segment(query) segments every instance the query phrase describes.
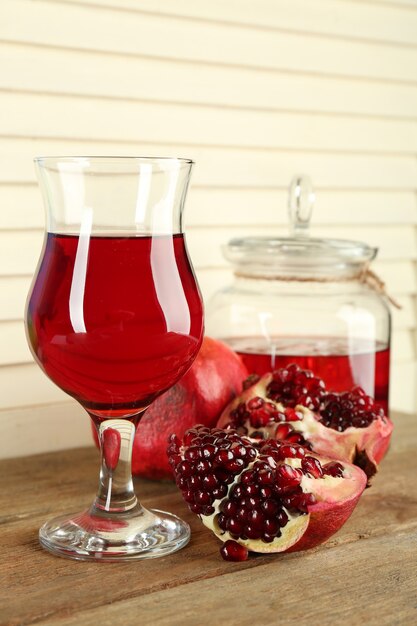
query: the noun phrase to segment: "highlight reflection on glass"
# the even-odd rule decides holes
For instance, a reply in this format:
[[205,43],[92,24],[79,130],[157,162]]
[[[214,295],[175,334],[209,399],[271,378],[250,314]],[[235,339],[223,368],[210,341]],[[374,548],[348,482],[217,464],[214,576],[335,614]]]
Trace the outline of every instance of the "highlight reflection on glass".
[[[173,515],[145,511],[136,500],[131,477],[130,459],[135,427],[145,409],[157,396],[175,383],[190,366],[201,344],[203,328],[202,302],[188,256],[181,228],[181,216],[192,163],[176,159],[84,159],[40,159],[37,163],[41,185],[47,199],[48,229],[44,250],[27,306],[27,335],[35,359],[53,381],[82,404],[94,422],[102,449],[102,463],[98,495],[89,512],[48,522],[40,531],[41,544],[57,554],[85,559],[104,558],[112,559],[141,558],[166,554],[184,545],[190,535],[187,526]],[[102,537],[103,519],[115,532]],[[121,514],[127,526],[114,523]],[[96,531],[90,524],[99,517]],[[69,180],[73,181],[77,191],[73,193]],[[79,521],[88,518],[88,528]]]

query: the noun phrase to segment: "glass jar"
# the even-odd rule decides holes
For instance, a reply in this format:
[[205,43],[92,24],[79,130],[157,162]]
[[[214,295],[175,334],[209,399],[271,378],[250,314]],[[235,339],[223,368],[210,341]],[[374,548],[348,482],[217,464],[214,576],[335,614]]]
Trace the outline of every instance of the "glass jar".
[[329,390],[344,391],[357,384],[379,401],[387,412],[388,407],[391,321],[389,308],[377,277],[368,269],[378,250],[364,243],[346,240],[309,238],[309,226],[314,196],[309,178],[298,177],[291,183],[289,204],[292,236],[285,238],[251,237],[231,240],[224,248],[224,256],[234,267],[234,283],[214,294],[207,307],[207,334],[225,342],[241,355],[249,371],[261,374],[294,362],[323,378]]

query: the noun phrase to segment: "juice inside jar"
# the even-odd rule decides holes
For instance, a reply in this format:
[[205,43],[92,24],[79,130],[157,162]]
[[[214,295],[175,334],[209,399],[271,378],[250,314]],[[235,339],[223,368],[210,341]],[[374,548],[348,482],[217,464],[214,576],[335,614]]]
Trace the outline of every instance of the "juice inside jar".
[[381,405],[386,413],[388,412],[390,347],[385,344],[361,339],[330,337],[289,337],[271,338],[268,342],[262,337],[240,337],[223,339],[243,360],[250,373],[262,374],[285,366],[291,363],[297,363],[301,368],[311,370],[325,381],[327,389],[338,392],[348,390],[355,385],[359,385]]

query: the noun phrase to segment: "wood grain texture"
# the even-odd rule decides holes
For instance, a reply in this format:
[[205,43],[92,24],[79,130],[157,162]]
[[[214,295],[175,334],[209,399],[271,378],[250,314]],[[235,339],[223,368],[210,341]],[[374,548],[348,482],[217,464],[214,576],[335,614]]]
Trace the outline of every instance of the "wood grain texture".
[[98,458],[93,448],[0,462],[0,551],[0,625],[5,626],[38,624],[70,626],[134,624],[199,625],[210,615],[210,623],[244,624],[265,623],[288,623],[311,624],[312,615],[322,626],[367,624],[384,626],[414,624],[417,616],[417,575],[415,564],[417,553],[417,492],[415,478],[417,467],[417,421],[415,417],[395,416],[396,428],[392,448],[371,488],[366,491],[350,520],[327,544],[305,553],[253,557],[241,564],[223,562],[218,553],[219,543],[186,508],[173,485],[140,480],[137,486],[145,505],[157,504],[179,514],[191,523],[193,540],[184,550],[163,560],[118,564],[77,563],[51,556],[40,548],[37,542],[37,527],[50,515],[87,505],[94,492]]

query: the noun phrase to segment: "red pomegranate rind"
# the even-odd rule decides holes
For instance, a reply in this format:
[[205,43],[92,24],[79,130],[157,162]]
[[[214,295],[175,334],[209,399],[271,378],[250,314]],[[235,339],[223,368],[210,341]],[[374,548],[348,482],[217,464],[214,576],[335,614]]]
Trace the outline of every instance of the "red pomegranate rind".
[[182,443],[175,435],[170,436],[168,452],[178,485],[191,511],[198,514],[205,525],[224,542],[231,540],[255,552],[281,552],[291,549],[305,549],[321,543],[338,530],[351,513],[366,484],[366,476],[360,469],[345,463],[335,462],[311,453],[302,446],[274,440],[258,443],[231,430],[225,431],[198,426],[185,433]]
[[[293,420],[289,419],[287,414],[284,425],[278,420],[272,419],[266,424],[256,428],[252,426],[248,411],[243,410],[254,398],[260,398],[267,402],[272,402],[267,397],[267,389],[271,382],[273,374],[266,374],[229,404],[223,412],[217,424],[219,428],[236,428],[240,433],[256,438],[261,436],[265,438],[274,437],[288,439],[294,442],[309,445],[316,452],[332,458],[358,464],[367,474],[369,478],[376,472],[378,465],[384,456],[388,448],[393,427],[392,423],[388,417],[377,414],[369,426],[360,428],[351,426],[340,432],[323,424],[319,415],[302,406],[295,407],[296,413],[301,414],[303,419]],[[290,408],[285,411],[283,404],[273,402],[278,412],[287,413],[295,409]],[[241,418],[235,415],[240,412]]]
[[181,437],[187,429],[202,421],[209,427],[214,427],[223,409],[241,389],[242,380],[247,376],[248,372],[240,357],[223,342],[205,336],[197,357],[192,366],[179,382],[152,403],[139,422],[133,448],[132,469],[133,474],[156,480],[167,479],[172,481],[173,477],[166,453],[166,441],[170,433],[174,432]]
[[308,511],[310,515],[308,530],[296,544],[288,549],[288,552],[305,550],[324,543],[342,527],[351,515],[359,500],[367,484],[367,479],[366,474],[360,469],[350,464],[348,470],[357,485],[357,490],[335,504],[331,509],[328,502],[319,501],[315,504],[309,506]]

